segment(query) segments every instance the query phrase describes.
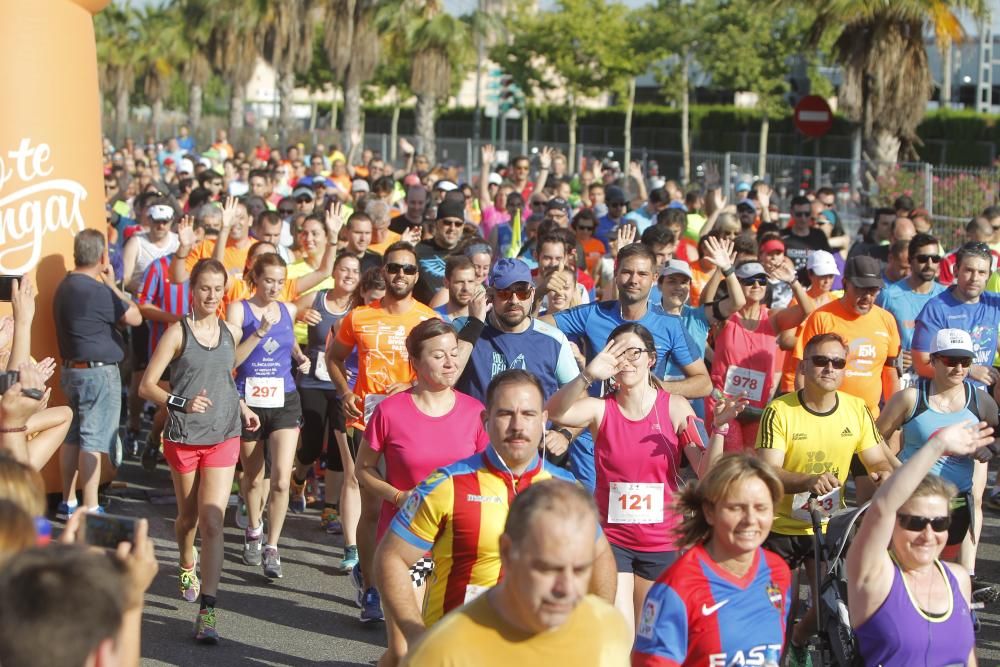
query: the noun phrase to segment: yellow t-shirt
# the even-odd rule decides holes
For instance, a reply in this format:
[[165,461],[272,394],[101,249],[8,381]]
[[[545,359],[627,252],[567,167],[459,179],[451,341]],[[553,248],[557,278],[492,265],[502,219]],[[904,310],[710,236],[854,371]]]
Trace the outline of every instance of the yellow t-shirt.
[[[800,403],[799,392],[784,395],[771,401],[763,412],[756,440],[756,448],[779,450],[785,453],[783,469],[790,472],[816,475],[829,472],[839,479],[842,487],[849,473],[851,459],[853,455],[879,445],[882,440],[873,416],[863,400],[842,391],[837,391],[837,406],[827,414],[814,413]],[[798,498],[799,494],[786,494],[776,508],[772,531],[786,535],[813,535],[812,524],[799,508],[806,498]],[[845,506],[843,494],[839,493],[831,510],[837,510]]]
[[389,230],[388,235],[385,241],[381,243],[371,243],[368,248],[370,250],[380,255],[384,255],[386,249],[391,245],[401,239],[400,234]]
[[626,667],[629,663],[633,638],[621,613],[608,603],[592,594],[584,597],[563,625],[542,633],[531,635],[511,626],[502,619],[485,594],[455,610],[430,629],[410,651],[402,663],[404,667],[455,667],[473,665],[480,667],[549,667],[553,665],[585,665],[595,667]]
[[[292,263],[287,266],[287,275],[286,284],[290,281],[301,277],[313,272],[314,268],[304,260],[299,260]],[[308,337],[308,324],[301,321],[297,321],[294,326],[294,330],[297,342],[301,345],[306,345]],[[333,277],[327,277],[317,285],[305,291],[298,294],[296,298],[303,295],[313,293],[319,290],[332,289],[334,285]]]

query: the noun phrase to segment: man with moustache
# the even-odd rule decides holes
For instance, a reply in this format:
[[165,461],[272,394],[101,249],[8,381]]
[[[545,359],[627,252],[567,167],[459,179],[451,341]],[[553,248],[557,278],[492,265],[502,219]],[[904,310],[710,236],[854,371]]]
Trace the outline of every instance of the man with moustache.
[[[486,409],[482,417],[491,442],[484,452],[436,471],[401,500],[402,507],[376,554],[376,570],[379,574],[379,586],[392,617],[396,619],[410,646],[430,627],[450,611],[475,599],[498,583],[502,572],[501,543],[513,499],[536,482],[554,478],[575,484],[570,474],[539,458],[538,449],[547,419],[541,385],[537,377],[524,370],[516,369],[503,372],[492,379],[486,393]],[[589,590],[608,601],[614,598],[615,580],[614,561],[603,533],[595,536]],[[436,570],[428,588],[422,615],[414,596],[409,568],[428,551],[432,552]]]
[[500,541],[500,560],[505,577],[491,590],[442,619],[409,653],[403,665],[413,667],[475,664],[484,667],[533,664],[556,655],[571,665],[616,666],[627,664],[632,638],[621,614],[600,598],[586,593],[596,554],[598,517],[591,497],[580,486],[557,480],[538,481],[514,497]]

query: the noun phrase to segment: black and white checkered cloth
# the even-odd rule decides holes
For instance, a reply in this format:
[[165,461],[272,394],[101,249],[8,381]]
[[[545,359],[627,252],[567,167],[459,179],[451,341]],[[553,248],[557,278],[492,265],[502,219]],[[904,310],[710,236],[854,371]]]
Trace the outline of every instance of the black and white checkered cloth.
[[432,559],[428,557],[420,557],[410,569],[410,577],[414,587],[419,587],[425,583],[427,579],[434,571],[434,563]]

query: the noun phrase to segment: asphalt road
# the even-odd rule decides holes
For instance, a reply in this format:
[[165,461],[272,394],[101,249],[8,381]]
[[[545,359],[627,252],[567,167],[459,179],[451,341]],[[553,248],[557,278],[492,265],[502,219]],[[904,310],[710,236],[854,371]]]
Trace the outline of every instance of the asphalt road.
[[[147,596],[142,639],[143,664],[223,667],[249,665],[371,665],[377,660],[385,644],[383,624],[361,625],[354,601],[354,590],[348,578],[334,568],[342,553],[342,538],[329,536],[319,528],[319,511],[313,508],[300,515],[288,513],[281,549],[284,578],[273,581],[266,579],[259,568],[246,567],[241,561],[242,533],[232,520],[232,509],[226,514],[226,554],[218,600],[218,628],[223,641],[217,646],[200,646],[191,639],[198,604],[185,602],[177,592],[177,555],[172,523],[176,513],[171,496],[162,496],[170,487],[169,473],[163,463],[154,473],[147,473],[135,462],[125,462],[117,478],[128,486],[112,490],[110,512],[148,517],[161,569]],[[1000,513],[987,510],[977,574],[989,581],[1000,582]],[[976,641],[980,665],[1000,666],[1000,604],[981,614],[982,630]]]

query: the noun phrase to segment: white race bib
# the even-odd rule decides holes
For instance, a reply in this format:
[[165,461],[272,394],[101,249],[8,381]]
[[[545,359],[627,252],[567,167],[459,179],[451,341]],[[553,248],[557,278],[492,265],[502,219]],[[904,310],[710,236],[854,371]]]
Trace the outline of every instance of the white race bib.
[[655,524],[663,522],[664,512],[663,494],[664,488],[662,483],[643,483],[611,482],[609,486],[609,497],[608,522],[616,524]]
[[489,590],[490,587],[473,585],[467,585],[464,600],[464,605],[474,600]]
[[284,406],[284,383],[281,377],[260,378],[256,377],[247,377],[245,383],[245,403],[250,407],[273,408],[279,408]]
[[316,379],[325,382],[331,382],[331,378],[325,360],[325,355],[322,354],[317,356],[314,369]]
[[745,394],[746,398],[753,402],[759,402],[762,398],[766,377],[765,373],[736,366],[730,366],[727,370],[723,392],[727,396],[733,397]]
[[364,423],[367,424],[370,420],[376,406],[384,400],[388,396],[381,394],[366,394],[364,401]]
[[[818,508],[822,517],[824,523],[829,519],[829,515],[841,508],[841,487],[837,487],[830,492],[822,496],[816,498]],[[809,511],[809,500],[810,492],[802,492],[794,495],[792,501],[792,517],[799,520],[811,523],[812,520]]]

